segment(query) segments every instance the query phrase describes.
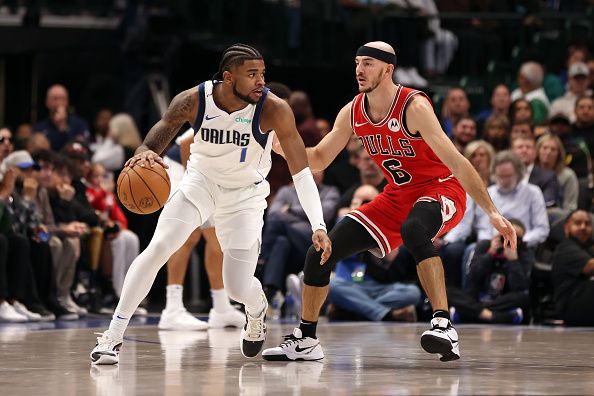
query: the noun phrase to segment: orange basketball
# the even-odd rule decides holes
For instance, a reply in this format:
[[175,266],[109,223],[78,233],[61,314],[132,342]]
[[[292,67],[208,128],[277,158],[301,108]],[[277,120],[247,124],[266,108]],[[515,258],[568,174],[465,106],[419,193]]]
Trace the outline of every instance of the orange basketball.
[[155,212],[163,207],[169,196],[170,192],[170,180],[166,171],[161,165],[157,164],[153,167],[147,164],[143,167],[137,164],[132,167],[125,167],[120,174],[117,181],[117,194],[122,204],[130,211],[139,214],[149,214]]

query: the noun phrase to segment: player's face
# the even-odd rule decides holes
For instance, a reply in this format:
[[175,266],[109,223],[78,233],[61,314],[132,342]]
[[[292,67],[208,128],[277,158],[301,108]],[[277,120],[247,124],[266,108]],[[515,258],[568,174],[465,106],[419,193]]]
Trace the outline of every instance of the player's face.
[[592,238],[592,225],[591,218],[590,214],[585,211],[580,210],[574,213],[568,221],[565,226],[565,231],[567,235],[577,239],[580,243],[584,244]]
[[360,93],[361,92],[369,93],[374,90],[382,81],[386,74],[387,63],[386,63],[370,57],[364,56],[358,56],[355,58],[356,70],[356,77]]
[[241,65],[234,68],[232,74],[232,86],[234,95],[246,102],[252,104],[256,104],[262,96],[265,83],[265,65],[263,60],[247,60]]

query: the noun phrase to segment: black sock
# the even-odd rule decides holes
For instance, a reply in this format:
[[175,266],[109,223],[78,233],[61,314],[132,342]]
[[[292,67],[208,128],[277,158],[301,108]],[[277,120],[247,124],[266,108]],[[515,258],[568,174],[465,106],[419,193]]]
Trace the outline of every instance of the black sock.
[[302,333],[303,337],[307,337],[316,338],[316,335],[317,321],[314,322],[302,319],[301,319],[299,327]]
[[445,318],[449,320],[450,320],[450,316],[448,311],[441,310],[437,310],[433,312],[433,318],[439,317],[441,318]]

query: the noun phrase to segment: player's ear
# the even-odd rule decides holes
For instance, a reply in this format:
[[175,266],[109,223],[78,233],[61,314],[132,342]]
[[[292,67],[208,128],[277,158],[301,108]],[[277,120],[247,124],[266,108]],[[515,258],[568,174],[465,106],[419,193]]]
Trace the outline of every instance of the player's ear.
[[232,73],[229,71],[224,71],[222,76],[223,82],[227,83],[231,83],[233,80]]

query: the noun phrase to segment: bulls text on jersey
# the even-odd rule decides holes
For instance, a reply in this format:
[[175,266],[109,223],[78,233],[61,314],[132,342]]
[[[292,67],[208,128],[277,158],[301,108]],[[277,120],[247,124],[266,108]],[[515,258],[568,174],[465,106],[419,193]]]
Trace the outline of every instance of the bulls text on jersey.
[[388,135],[376,134],[371,135],[359,136],[358,138],[371,156],[380,155],[389,155],[397,157],[415,157],[415,152],[409,140],[402,138],[394,138]]

